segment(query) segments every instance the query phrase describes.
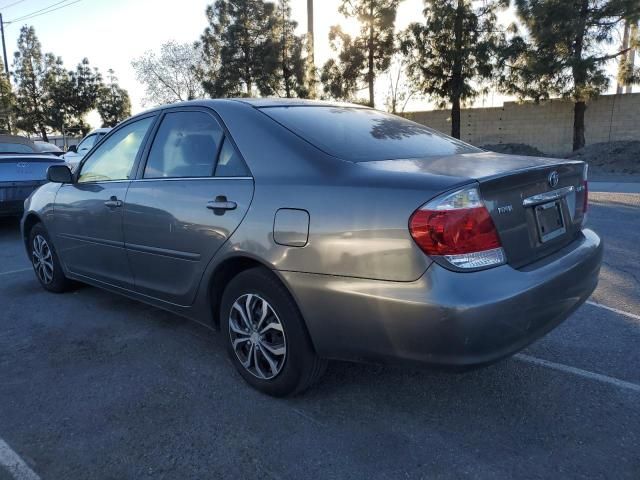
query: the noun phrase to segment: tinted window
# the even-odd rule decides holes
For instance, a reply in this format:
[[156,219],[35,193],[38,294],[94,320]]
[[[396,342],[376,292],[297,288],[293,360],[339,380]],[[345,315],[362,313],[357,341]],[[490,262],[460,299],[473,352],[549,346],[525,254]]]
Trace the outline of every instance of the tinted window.
[[222,129],[214,118],[204,112],[177,112],[167,114],[164,118],[153,143],[144,173],[144,178],[208,177],[213,175],[215,161],[223,136]]
[[0,153],[34,153],[34,149],[28,145],[15,143],[0,143]]
[[219,177],[236,177],[249,176],[249,172],[243,160],[235,149],[231,142],[225,138],[218,160],[216,168],[215,175]]
[[132,168],[145,135],[153,121],[154,117],[149,117],[129,124],[121,128],[108,138],[94,151],[83,165],[78,181],[79,183],[100,181],[123,180],[130,178]]
[[277,107],[263,108],[262,111],[315,146],[329,154],[350,161],[368,161],[415,158],[477,152],[481,150],[417,123],[409,121],[400,117],[369,109],[345,107],[297,107]]

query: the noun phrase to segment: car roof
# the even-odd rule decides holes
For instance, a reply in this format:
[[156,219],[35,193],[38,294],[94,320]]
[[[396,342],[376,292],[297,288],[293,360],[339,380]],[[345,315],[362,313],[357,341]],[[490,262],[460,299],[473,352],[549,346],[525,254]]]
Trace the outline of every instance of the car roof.
[[212,107],[227,103],[240,103],[257,108],[280,107],[306,106],[313,107],[346,107],[368,109],[371,107],[356,104],[339,102],[290,98],[223,98],[221,99],[199,99],[158,106],[144,111],[130,117],[130,119],[136,118],[169,108],[175,108],[191,106]]
[[329,101],[292,98],[235,98],[230,100],[246,103],[257,108],[276,107],[308,106],[313,107],[344,107],[369,108],[369,107],[357,104]]
[[87,136],[97,133],[105,133],[110,131],[113,129],[110,127],[105,127],[103,128],[98,128],[91,131]]
[[27,145],[29,146],[34,147],[34,143],[31,139],[21,136],[16,135],[0,134],[0,143],[11,143]]

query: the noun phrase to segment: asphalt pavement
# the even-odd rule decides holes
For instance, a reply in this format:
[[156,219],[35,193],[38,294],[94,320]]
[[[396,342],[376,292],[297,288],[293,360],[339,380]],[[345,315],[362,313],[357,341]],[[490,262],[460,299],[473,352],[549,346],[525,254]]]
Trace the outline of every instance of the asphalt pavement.
[[593,193],[588,224],[604,238],[606,250],[600,285],[591,299],[558,328],[514,358],[480,370],[457,375],[424,369],[332,363],[322,381],[300,398],[280,400],[261,395],[245,385],[227,358],[218,335],[206,328],[156,309],[88,286],[60,296],[41,290],[25,256],[16,221],[0,221],[0,479],[164,479],[211,478],[322,479],[485,478],[489,479],[586,478],[639,479],[640,470],[640,195]]

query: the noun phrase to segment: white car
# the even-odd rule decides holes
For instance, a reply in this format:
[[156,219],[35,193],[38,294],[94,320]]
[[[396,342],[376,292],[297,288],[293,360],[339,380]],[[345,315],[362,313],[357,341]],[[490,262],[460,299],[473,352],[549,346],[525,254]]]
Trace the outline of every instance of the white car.
[[66,154],[62,157],[69,166],[73,169],[75,169],[82,159],[91,149],[98,142],[112,129],[110,128],[99,128],[91,132],[76,146],[71,146]]

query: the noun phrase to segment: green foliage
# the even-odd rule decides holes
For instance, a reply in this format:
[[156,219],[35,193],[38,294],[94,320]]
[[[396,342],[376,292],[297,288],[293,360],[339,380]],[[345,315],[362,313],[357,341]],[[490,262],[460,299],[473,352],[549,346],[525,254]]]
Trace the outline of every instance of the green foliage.
[[460,139],[460,105],[471,100],[487,90],[486,83],[493,76],[495,65],[495,56],[502,36],[498,30],[496,13],[506,2],[493,0],[485,1],[453,0],[426,0],[423,12],[425,19],[424,24],[412,23],[403,34],[401,42],[401,49],[406,58],[408,75],[421,92],[435,100],[440,108],[452,105],[452,135]]
[[47,131],[49,107],[46,102],[49,97],[47,93],[47,79],[52,69],[58,68],[58,58],[51,54],[43,54],[40,43],[33,27],[22,26],[18,40],[18,50],[14,55],[14,76],[16,84],[16,124],[18,128],[28,133],[39,133],[46,142],[47,138]]
[[16,127],[29,134],[39,134],[47,142],[47,131],[70,131],[85,134],[90,128],[84,119],[85,115],[95,107],[102,79],[98,71],[91,67],[88,59],[83,59],[73,71],[66,70],[61,58],[49,53],[43,54],[41,45],[33,27],[23,26],[18,41],[18,50],[14,55],[14,77],[16,85],[15,100]]
[[377,76],[388,69],[395,49],[394,40],[394,32],[397,9],[401,0],[343,0],[338,11],[346,17],[354,17],[358,19],[361,26],[359,34],[354,37],[347,34],[338,26],[333,26],[330,31],[329,38],[333,50],[338,53],[338,58],[329,60],[323,67],[321,75],[325,94],[337,99],[352,100],[362,84],[366,84],[369,92],[369,105],[374,107],[374,85]]
[[99,89],[97,103],[97,109],[103,122],[103,127],[114,127],[122,121],[131,116],[131,102],[127,91],[119,86],[114,71],[110,69],[108,72],[108,83]]
[[9,80],[5,74],[5,69],[4,64],[0,58],[0,133],[11,133],[12,129],[15,109],[15,96],[13,93]]
[[73,132],[85,136],[91,128],[84,120],[84,116],[95,107],[102,82],[101,74],[96,69],[92,69],[88,59],[84,59],[79,63],[74,71],[66,71],[63,66],[61,58],[57,58],[55,63],[51,67],[45,79],[47,115],[47,125],[59,132]]
[[201,69],[204,90],[213,97],[242,96],[252,96],[256,94],[259,85],[269,85],[267,78],[270,72],[265,67],[265,60],[273,55],[269,51],[272,47],[271,37],[274,24],[274,4],[266,3],[262,0],[217,0],[214,4],[207,7],[206,13],[209,24],[202,35],[198,46],[202,48],[204,64]]
[[637,19],[640,15],[640,2],[636,0],[515,0],[517,14],[525,29],[524,34],[516,33],[505,51],[502,74],[500,80],[504,91],[524,99],[542,100],[557,96],[573,99],[576,105],[574,123],[574,150],[581,148],[585,145],[584,113],[587,101],[608,88],[610,83],[606,68],[608,61],[621,57],[626,51],[612,47],[619,27],[625,19]]
[[264,95],[275,95],[288,98],[295,97],[308,98],[313,87],[309,74],[305,56],[306,50],[306,37],[296,35],[297,22],[292,20],[291,13],[290,0],[279,0],[275,12],[271,19],[270,31],[272,35],[266,41],[263,49],[265,57],[263,59],[263,75],[258,81],[259,90]]

